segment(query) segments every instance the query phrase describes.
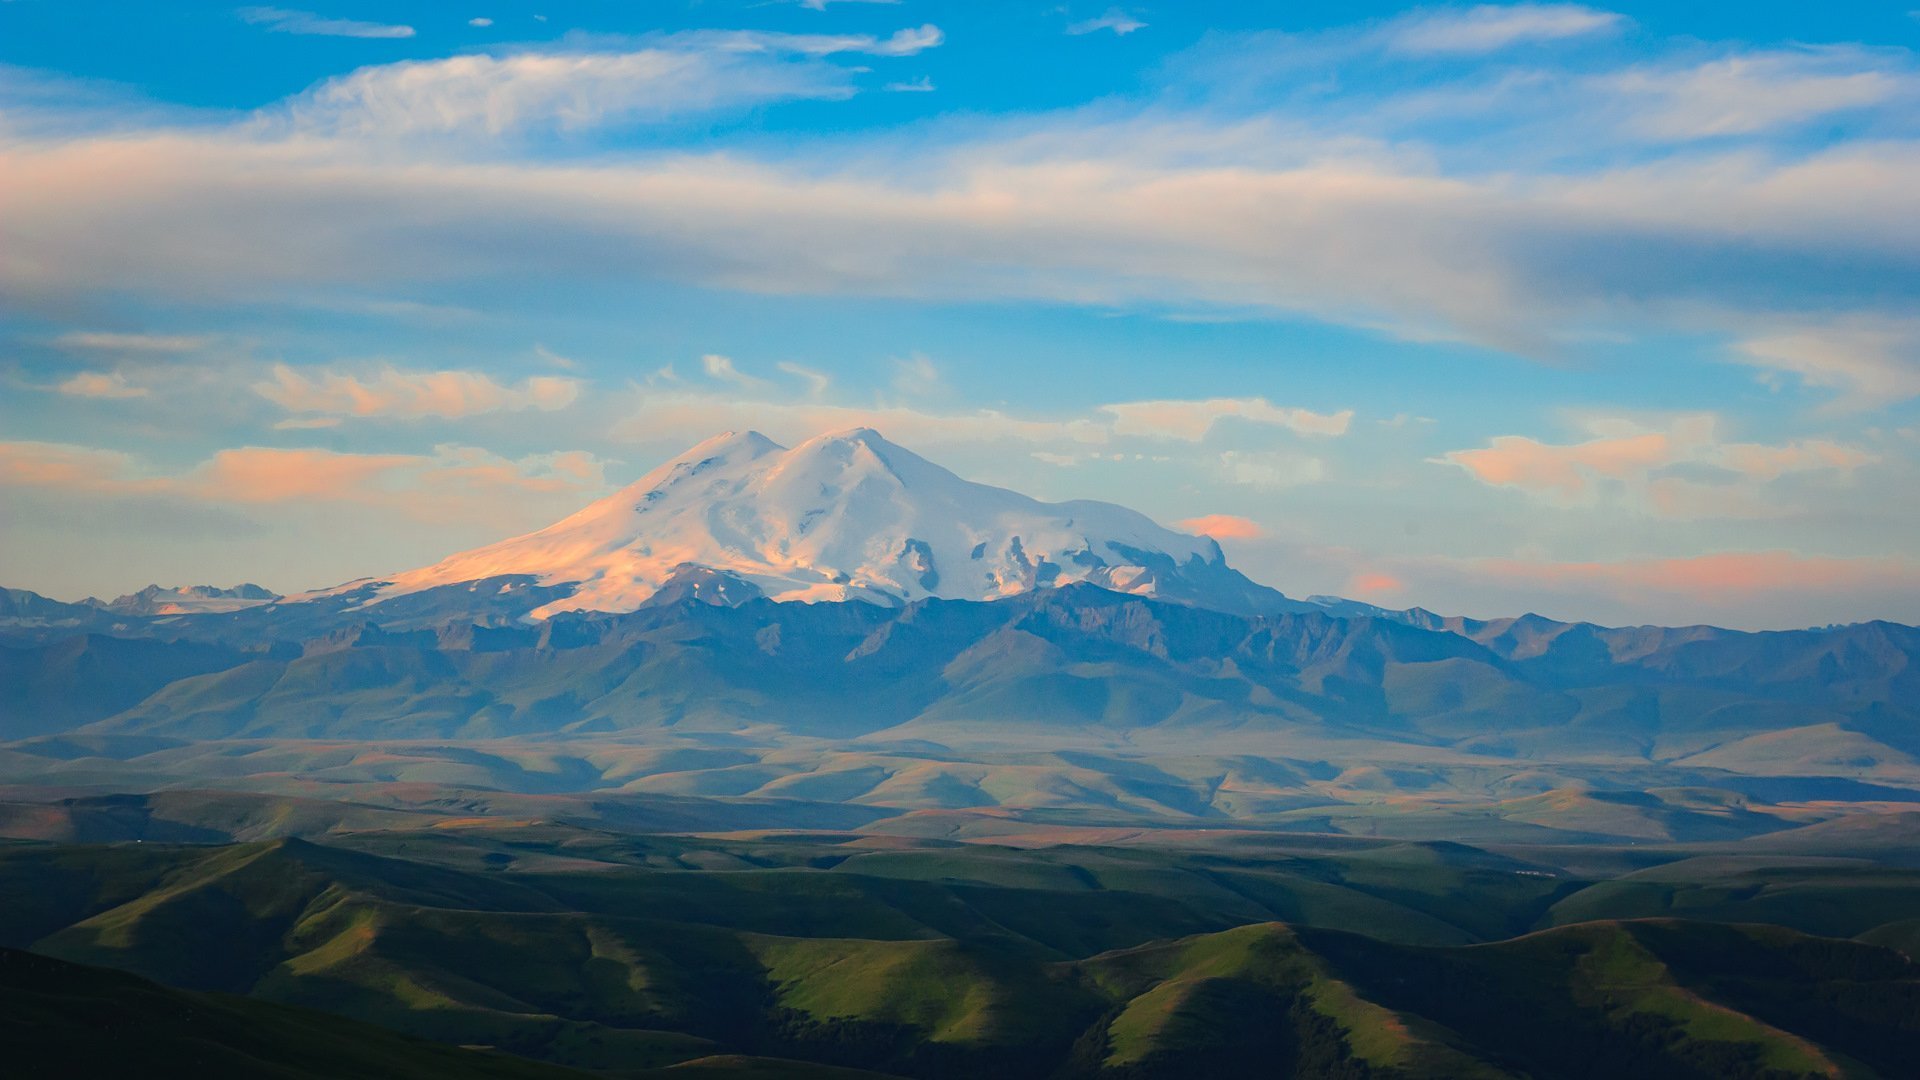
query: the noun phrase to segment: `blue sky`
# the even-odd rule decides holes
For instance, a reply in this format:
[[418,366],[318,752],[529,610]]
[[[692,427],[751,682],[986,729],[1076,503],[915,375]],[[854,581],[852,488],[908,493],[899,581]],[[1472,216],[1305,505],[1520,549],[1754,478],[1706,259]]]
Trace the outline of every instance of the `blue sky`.
[[162,583],[256,581],[286,592],[399,569],[550,521],[718,429],[754,426],[783,441],[863,423],[968,475],[1049,498],[1104,497],[1219,536],[1237,565],[1278,588],[1459,612],[1776,627],[1920,614],[1920,68],[1920,19],[1898,5],[1501,6],[885,3],[147,5],[9,0],[0,19],[0,582],[72,599]]

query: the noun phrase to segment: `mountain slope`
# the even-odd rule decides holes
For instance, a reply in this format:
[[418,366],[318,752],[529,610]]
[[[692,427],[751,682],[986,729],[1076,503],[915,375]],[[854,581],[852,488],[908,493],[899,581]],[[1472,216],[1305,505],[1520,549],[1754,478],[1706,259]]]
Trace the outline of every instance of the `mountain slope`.
[[967,481],[863,428],[819,436],[788,451],[756,432],[728,433],[703,442],[628,487],[541,531],[449,557],[438,564],[382,579],[373,590],[373,604],[436,587],[523,577],[545,586],[571,585],[570,594],[531,609],[536,618],[567,610],[629,612],[673,583],[677,594],[729,605],[764,595],[780,601],[864,600],[890,605],[931,597],[983,600],[1074,582],[1244,613],[1306,608],[1230,569],[1214,540],[1171,531],[1124,507],[1089,501],[1048,504],[1008,490]]

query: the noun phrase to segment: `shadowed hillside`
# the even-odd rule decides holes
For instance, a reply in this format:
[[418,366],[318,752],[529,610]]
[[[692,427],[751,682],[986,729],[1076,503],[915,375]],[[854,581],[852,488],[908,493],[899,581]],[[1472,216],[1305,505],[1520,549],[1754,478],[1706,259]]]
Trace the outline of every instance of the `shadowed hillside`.
[[[338,834],[327,846],[296,840],[222,846],[24,846],[0,853],[0,942],[66,960],[121,969],[174,986],[314,1009],[443,1043],[486,1046],[583,1069],[773,1069],[725,1055],[795,1059],[907,1076],[1166,1077],[1278,1067],[1292,1075],[1331,1077],[1587,1076],[1724,1077],[1896,1075],[1920,1027],[1920,969],[1899,952],[1920,886],[1909,873],[1858,866],[1828,878],[1785,857],[1663,857],[1658,866],[1595,881],[1547,862],[1453,844],[1335,843],[1328,838],[1042,850],[875,840],[862,834],[643,836],[528,824],[477,822],[453,827]],[[1617,921],[1659,904],[1719,918],[1755,912],[1821,932],[1679,920]],[[1695,896],[1776,892],[1784,903],[1718,912]],[[1529,932],[1579,915],[1592,921]]]

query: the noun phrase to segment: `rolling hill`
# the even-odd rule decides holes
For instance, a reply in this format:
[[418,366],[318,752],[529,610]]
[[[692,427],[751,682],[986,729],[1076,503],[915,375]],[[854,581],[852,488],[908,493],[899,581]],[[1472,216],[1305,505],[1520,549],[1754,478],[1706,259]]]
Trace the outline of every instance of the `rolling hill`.
[[[207,1001],[206,1024],[261,1009],[276,1040],[299,1014],[254,1003],[316,1010],[446,1044],[481,1044],[562,1066],[643,1075],[665,1068],[787,1075],[771,1058],[908,1076],[1159,1077],[1269,1069],[1316,1077],[1604,1076],[1725,1077],[1900,1075],[1920,1026],[1920,966],[1886,946],[1771,927],[1669,919],[1622,921],[1606,913],[1619,897],[1550,865],[1457,845],[1229,846],[1020,850],[932,845],[876,850],[856,836],[651,837],[503,824],[341,834],[326,846],[291,840],[226,846],[26,847],[0,853],[0,942],[73,963],[117,968],[182,989],[167,992],[125,978],[88,998],[128,995],[161,1014],[176,1000]],[[61,995],[67,980],[121,978],[10,952],[14,995]],[[1858,879],[1778,916],[1817,921],[1851,905],[1864,923],[1894,905]],[[1686,859],[1665,864],[1666,881],[1712,882],[1723,869]],[[1794,871],[1748,864],[1747,875],[1791,894]],[[243,1032],[218,1029],[204,1038],[244,1049]],[[1592,919],[1551,927],[1577,901]]]

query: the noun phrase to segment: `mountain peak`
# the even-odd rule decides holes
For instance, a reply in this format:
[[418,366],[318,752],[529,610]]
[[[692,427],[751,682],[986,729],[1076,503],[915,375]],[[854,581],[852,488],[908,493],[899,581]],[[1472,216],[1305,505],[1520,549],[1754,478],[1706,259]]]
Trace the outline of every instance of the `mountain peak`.
[[806,440],[794,448],[792,453],[801,456],[824,455],[846,460],[864,451],[883,458],[888,452],[901,450],[872,428],[855,427],[838,431],[820,434]]
[[657,473],[685,463],[693,463],[712,458],[729,458],[739,455],[754,457],[786,449],[756,430],[737,432],[729,430],[710,437],[695,444],[653,472]]
[[279,595],[250,582],[231,587],[200,585],[169,587],[152,584],[134,593],[123,595],[109,602],[89,601],[101,609],[123,614],[156,615],[194,614],[228,612],[281,599]]
[[1131,509],[1094,501],[1048,504],[1012,491],[971,482],[861,426],[820,434],[788,450],[757,432],[726,432],[703,441],[619,491],[540,531],[461,554],[383,581],[376,602],[424,589],[502,577],[530,577],[545,587],[570,586],[569,594],[532,610],[534,618],[568,610],[631,611],[694,567],[741,583],[724,595],[806,601],[862,600],[891,605],[932,597],[984,600],[1075,582],[1237,611],[1277,611],[1293,603],[1226,566],[1217,543],[1162,527]]
[[808,441],[858,443],[883,446],[891,445],[880,432],[870,427],[858,426],[832,432],[824,433]]

